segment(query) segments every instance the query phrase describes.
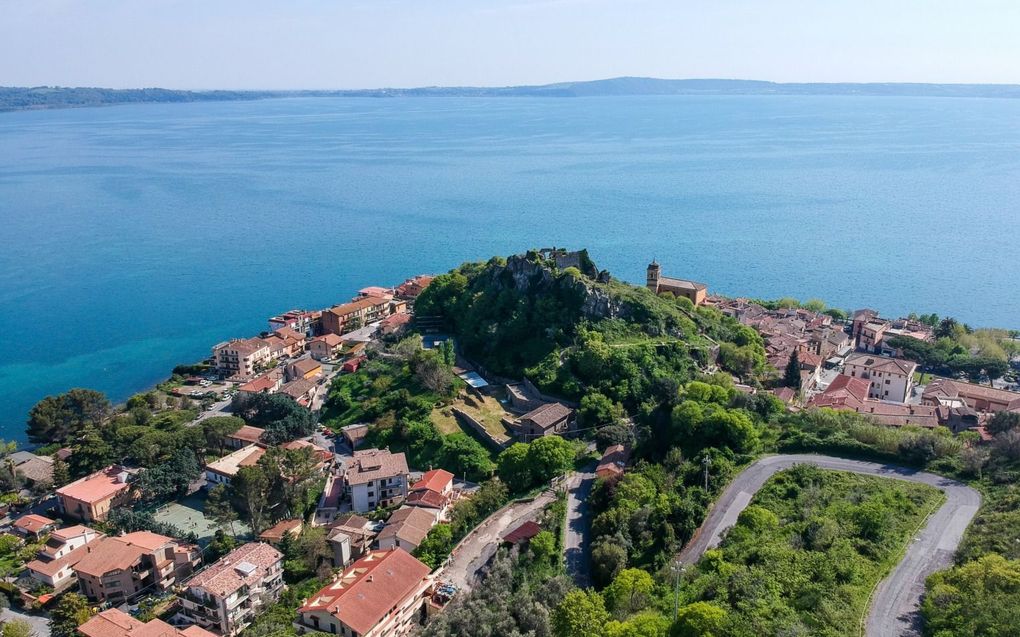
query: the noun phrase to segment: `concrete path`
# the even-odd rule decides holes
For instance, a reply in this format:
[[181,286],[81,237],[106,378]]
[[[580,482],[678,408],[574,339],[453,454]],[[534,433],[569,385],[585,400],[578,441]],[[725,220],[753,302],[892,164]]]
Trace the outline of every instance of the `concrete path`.
[[555,500],[555,494],[547,490],[531,501],[511,503],[490,516],[465,537],[454,549],[438,576],[439,580],[449,582],[464,591],[470,591],[477,579],[478,574],[494,555],[501,542],[502,535],[525,521],[535,519],[544,508]]
[[596,478],[593,464],[582,472],[573,475],[568,482],[567,501],[567,516],[564,543],[564,547],[567,572],[579,587],[585,588],[591,585],[590,578],[590,508],[588,500]]
[[25,620],[32,628],[36,637],[49,637],[51,634],[48,617],[38,615],[30,615],[14,609],[6,608],[0,614],[0,621],[5,622],[17,620]]
[[922,531],[913,539],[903,559],[878,586],[873,595],[865,632],[869,637],[920,636],[920,618],[918,610],[927,576],[934,572],[951,566],[955,552],[967,527],[980,507],[982,497],[976,490],[948,478],[897,466],[817,455],[802,454],[771,456],[757,461],[736,477],[716,503],[692,541],[680,552],[679,559],[685,564],[692,564],[698,561],[706,550],[718,546],[725,531],[732,527],[753,496],[773,474],[798,464],[810,464],[826,469],[846,471],[928,484],[942,490],[947,501],[928,520]]

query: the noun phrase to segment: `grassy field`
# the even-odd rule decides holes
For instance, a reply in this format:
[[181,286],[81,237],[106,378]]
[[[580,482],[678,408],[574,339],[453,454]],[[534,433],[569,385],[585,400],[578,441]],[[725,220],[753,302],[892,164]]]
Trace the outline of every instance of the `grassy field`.
[[708,551],[683,589],[688,602],[708,601],[725,609],[732,630],[722,630],[721,635],[744,634],[737,626],[762,634],[805,634],[833,637],[858,634],[874,587],[897,565],[911,539],[930,512],[942,503],[945,497],[936,489],[926,485],[802,466],[776,474],[756,495],[717,551]]
[[453,413],[453,408],[459,409],[470,415],[484,426],[489,433],[498,438],[507,436],[506,428],[501,424],[501,419],[509,415],[497,399],[489,396],[479,397],[464,391],[450,405],[440,406],[433,410],[431,417],[438,430],[445,435],[464,431],[468,433],[472,433],[460,425]]

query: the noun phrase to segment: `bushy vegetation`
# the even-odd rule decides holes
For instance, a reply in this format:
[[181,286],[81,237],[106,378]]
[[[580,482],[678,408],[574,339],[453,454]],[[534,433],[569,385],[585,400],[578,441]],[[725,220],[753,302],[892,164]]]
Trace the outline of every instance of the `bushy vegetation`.
[[928,593],[922,606],[926,634],[932,637],[956,637],[960,636],[1005,637],[1016,635],[1020,621],[1020,561],[1004,559],[1001,555],[991,554],[949,570],[933,574],[928,580]]
[[929,512],[944,500],[939,491],[926,485],[819,469],[804,465],[776,474],[762,487],[718,549],[707,552],[682,587],[681,596],[687,603],[707,602],[724,611],[715,634],[736,636],[799,634],[842,636],[855,632],[865,611],[872,587],[900,560],[903,550]]

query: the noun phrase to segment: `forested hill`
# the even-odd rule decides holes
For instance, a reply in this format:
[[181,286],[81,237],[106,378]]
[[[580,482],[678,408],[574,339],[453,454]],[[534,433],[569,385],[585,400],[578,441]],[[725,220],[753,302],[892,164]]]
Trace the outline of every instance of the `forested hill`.
[[750,80],[706,79],[668,79],[633,77],[620,77],[608,79],[548,84],[498,87],[432,87],[347,90],[248,91],[228,90],[194,91],[154,88],[132,89],[116,89],[85,87],[0,87],[0,111],[63,108],[151,102],[179,102],[249,100],[285,97],[591,97],[653,95],[844,95],[877,96],[1020,98],[1020,85],[994,84],[854,83],[780,83]]
[[595,390],[633,411],[659,393],[670,395],[676,391],[676,383],[690,380],[717,361],[725,370],[750,381],[765,369],[763,341],[754,331],[710,308],[696,308],[686,299],[655,295],[650,290],[620,282],[598,269],[586,251],[530,251],[525,254],[464,265],[433,280],[416,302],[416,316],[438,318],[457,339],[461,352],[495,374],[516,378],[525,376],[548,392],[576,400]]

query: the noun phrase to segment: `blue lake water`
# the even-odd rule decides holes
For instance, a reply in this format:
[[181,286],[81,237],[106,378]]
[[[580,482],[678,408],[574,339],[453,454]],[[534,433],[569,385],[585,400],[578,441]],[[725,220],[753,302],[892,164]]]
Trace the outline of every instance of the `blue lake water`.
[[838,97],[683,97],[564,98],[287,99],[252,102],[133,105],[105,108],[0,114],[0,436],[21,439],[25,413],[38,398],[76,386],[97,387],[118,401],[165,377],[174,364],[202,358],[217,341],[261,331],[268,316],[293,307],[314,308],[344,301],[360,286],[395,283],[418,272],[445,271],[461,262],[543,246],[588,247],[597,263],[623,279],[641,282],[646,263],[655,256],[669,275],[698,279],[730,295],[818,297],[840,307],[872,306],[890,314],[935,311],[979,325],[1020,327],[1020,100]]

